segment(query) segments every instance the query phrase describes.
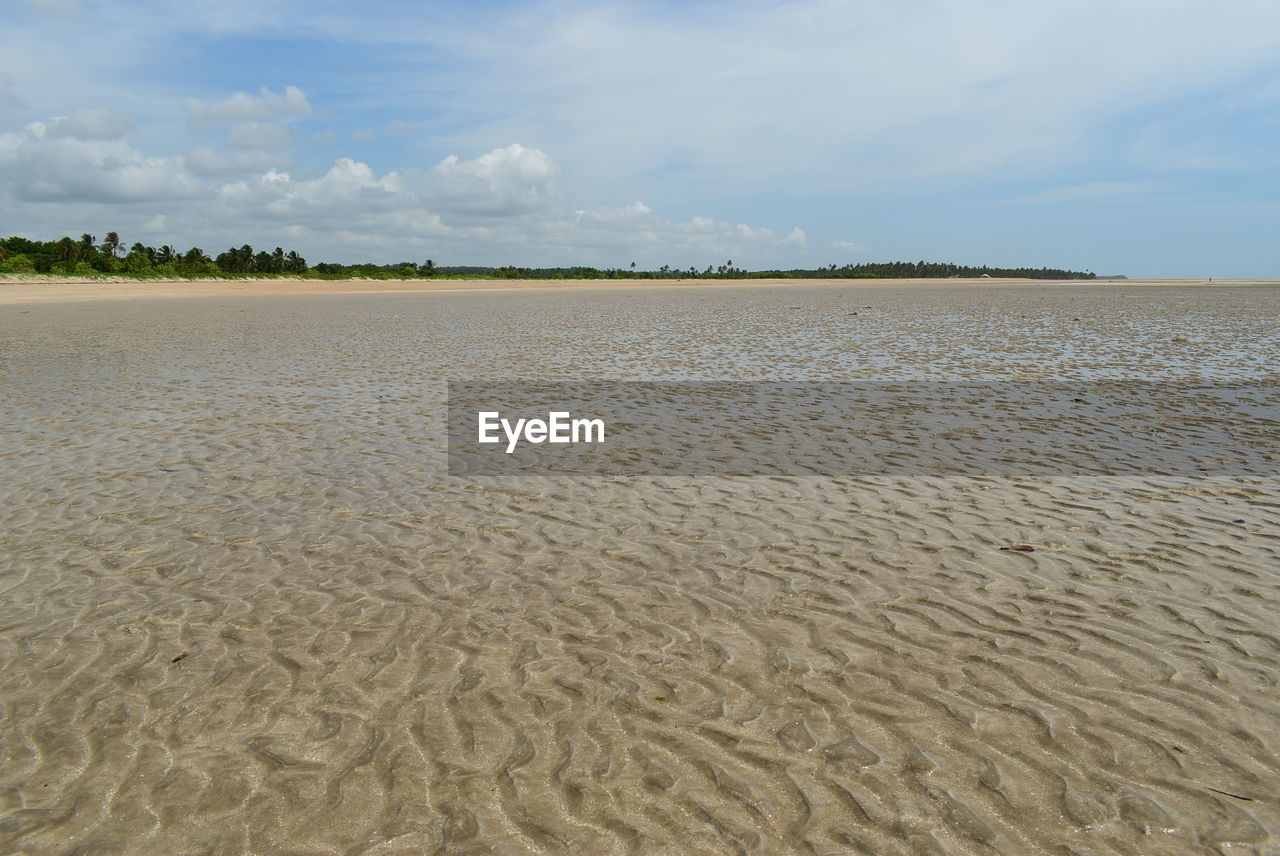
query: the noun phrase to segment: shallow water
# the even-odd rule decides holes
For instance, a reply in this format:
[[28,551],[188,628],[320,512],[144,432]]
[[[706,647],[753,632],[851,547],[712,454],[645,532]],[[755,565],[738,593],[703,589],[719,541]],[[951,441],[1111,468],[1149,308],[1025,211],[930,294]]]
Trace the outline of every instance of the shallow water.
[[0,853],[1274,853],[1280,844],[1280,485],[1276,478],[1136,479],[451,478],[445,474],[443,383],[449,379],[1017,380],[1114,378],[1239,380],[1273,375],[1280,346],[1280,290],[1070,286],[949,288],[813,287],[146,300],[0,307]]

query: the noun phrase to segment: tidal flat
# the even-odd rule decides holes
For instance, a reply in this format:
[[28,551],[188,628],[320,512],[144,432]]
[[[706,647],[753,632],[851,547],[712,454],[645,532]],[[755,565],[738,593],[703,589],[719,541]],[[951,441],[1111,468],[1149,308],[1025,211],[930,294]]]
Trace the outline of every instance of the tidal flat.
[[534,854],[1273,854],[1280,845],[1280,481],[1276,473],[1194,477],[458,477],[447,474],[445,383],[450,380],[1078,381],[1113,380],[1275,381],[1280,342],[1280,288],[1063,284],[583,288],[399,294],[246,295],[5,303],[0,317],[0,853]]

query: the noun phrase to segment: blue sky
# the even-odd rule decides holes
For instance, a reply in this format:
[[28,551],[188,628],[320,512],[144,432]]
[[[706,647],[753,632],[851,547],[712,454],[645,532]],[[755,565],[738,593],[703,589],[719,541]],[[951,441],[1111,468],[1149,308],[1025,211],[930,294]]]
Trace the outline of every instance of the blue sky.
[[0,232],[45,238],[117,230],[125,240],[218,251],[234,243],[296,248],[311,260],[491,264],[706,267],[728,260],[753,269],[897,259],[1065,267],[1136,276],[1280,277],[1280,7],[1274,0],[965,0],[625,3],[435,3],[266,0],[180,4],[142,0],[0,0]]

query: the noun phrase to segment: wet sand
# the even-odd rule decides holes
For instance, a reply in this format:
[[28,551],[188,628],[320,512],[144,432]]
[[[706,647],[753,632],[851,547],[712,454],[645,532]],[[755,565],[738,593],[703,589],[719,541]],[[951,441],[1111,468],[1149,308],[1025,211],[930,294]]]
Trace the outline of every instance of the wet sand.
[[[760,288],[834,286],[843,287],[947,287],[1054,285],[1086,285],[1097,288],[1112,288],[1118,284],[1112,281],[1061,283],[1020,279],[1005,279],[811,280],[783,279],[735,280],[664,279],[660,280],[313,280],[302,279],[186,280],[63,279],[47,276],[0,275],[0,305],[38,302],[253,295],[258,296],[411,293],[450,291],[523,291],[534,289],[593,291],[604,289],[664,288]],[[1124,286],[1229,286],[1276,285],[1280,283],[1262,280],[1182,280],[1152,279],[1124,281]]]
[[1280,289],[1079,284],[784,285],[539,289],[416,294],[206,295],[203,299],[89,300],[68,285],[59,299],[0,301],[0,608],[0,853],[1272,854],[1280,844],[1280,481],[1274,478],[455,478],[445,474],[444,383],[447,379],[940,380],[1273,378],[1280,345]]

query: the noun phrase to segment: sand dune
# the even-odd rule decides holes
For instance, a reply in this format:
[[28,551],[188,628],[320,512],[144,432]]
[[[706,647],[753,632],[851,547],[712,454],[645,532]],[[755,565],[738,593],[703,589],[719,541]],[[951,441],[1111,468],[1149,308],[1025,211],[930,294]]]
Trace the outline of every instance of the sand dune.
[[1147,854],[1272,853],[1280,840],[1280,529],[1280,486],[1275,478],[682,478],[453,478],[445,475],[443,396],[447,378],[994,379],[1121,377],[1231,379],[1272,376],[1280,341],[1280,290],[1251,288],[769,286],[742,288],[512,292],[80,302],[23,303],[0,310],[0,848],[15,853]]

